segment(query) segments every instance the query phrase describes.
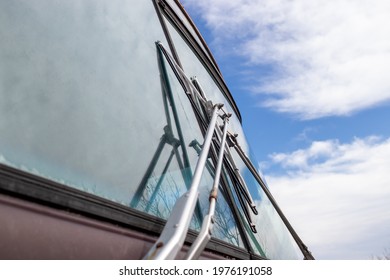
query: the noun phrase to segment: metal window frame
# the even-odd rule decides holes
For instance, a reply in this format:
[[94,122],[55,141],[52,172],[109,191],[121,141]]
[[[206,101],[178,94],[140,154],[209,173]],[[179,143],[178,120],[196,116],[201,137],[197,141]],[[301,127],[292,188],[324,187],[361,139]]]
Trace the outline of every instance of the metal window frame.
[[[220,90],[228,101],[235,113],[240,122],[242,122],[241,114],[236,103],[233,98],[231,93],[225,82],[223,77],[212,55],[199,31],[187,13],[178,1],[175,0],[176,3],[193,27],[199,38],[208,52],[207,56],[193,37],[193,36],[187,29],[185,25],[181,20],[175,13],[168,3],[163,0],[152,0],[158,8],[158,12],[161,13],[161,17],[165,16],[179,32],[185,39],[189,46],[193,51],[200,61],[204,66],[216,83]],[[169,33],[168,29],[165,22],[161,24],[166,31],[168,35]],[[177,52],[173,45],[173,47],[171,50],[173,54],[177,55]],[[168,40],[173,40],[169,34],[167,37]],[[179,65],[181,65],[180,58],[177,61]],[[171,42],[169,45],[171,48]],[[172,43],[174,46],[174,41]],[[182,67],[183,71],[185,69]],[[160,19],[163,21],[163,18]]]
[[[26,201],[80,215],[95,220],[105,222],[136,231],[151,237],[156,236],[161,233],[166,221],[160,218],[98,196],[53,181],[0,163],[0,193]],[[230,259],[251,259],[250,254],[244,249],[233,245],[218,239],[212,238],[207,247],[207,251],[224,257]],[[190,229],[186,235],[185,245],[189,245],[193,243],[198,233]]]

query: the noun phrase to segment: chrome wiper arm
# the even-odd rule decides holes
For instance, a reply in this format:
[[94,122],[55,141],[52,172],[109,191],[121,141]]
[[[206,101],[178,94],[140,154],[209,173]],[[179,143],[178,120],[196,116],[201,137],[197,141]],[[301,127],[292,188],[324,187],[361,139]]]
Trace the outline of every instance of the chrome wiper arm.
[[221,176],[222,167],[224,156],[224,152],[226,140],[228,124],[228,118],[226,115],[224,118],[224,126],[220,149],[218,154],[218,158],[217,165],[215,171],[214,181],[213,186],[210,192],[209,199],[210,204],[208,214],[204,218],[201,230],[198,236],[192,245],[186,257],[187,260],[192,259],[197,259],[206,246],[208,242],[211,238],[214,221],[214,217],[216,205],[218,194],[219,184]]
[[[252,231],[255,233],[257,232],[256,227],[252,220],[248,206],[248,204],[252,211],[257,216],[258,212],[246,185],[244,180],[241,175],[238,168],[237,168],[231,155],[230,150],[228,145],[224,144],[224,147],[218,147],[226,151],[226,158],[224,158],[224,164],[228,170],[229,174],[231,178],[236,195],[240,204],[245,217]],[[207,99],[207,95],[203,90],[201,85],[196,77],[191,78],[192,83],[195,88],[197,93],[203,98]],[[206,111],[207,113],[208,109],[200,106],[196,109],[200,115],[200,110]],[[219,127],[217,127],[216,130],[220,137],[222,137],[223,133]],[[232,114],[224,112],[226,117],[230,118]],[[207,103],[203,103],[203,106],[208,105]],[[220,143],[215,142],[216,146]]]
[[170,216],[160,236],[144,258],[145,259],[153,259],[157,260],[168,259],[174,259],[181,248],[184,242],[186,236],[199,194],[198,191],[202,174],[206,163],[217,121],[218,113],[219,109],[224,105],[218,104],[214,106],[211,120],[207,130],[202,150],[195,169],[193,179],[191,183],[190,189],[177,200]]

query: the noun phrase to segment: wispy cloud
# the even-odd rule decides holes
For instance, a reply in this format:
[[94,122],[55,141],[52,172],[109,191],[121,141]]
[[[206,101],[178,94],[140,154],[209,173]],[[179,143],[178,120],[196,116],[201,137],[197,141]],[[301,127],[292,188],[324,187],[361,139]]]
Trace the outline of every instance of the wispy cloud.
[[390,247],[390,176],[390,139],[381,139],[377,137],[369,137],[364,139],[356,138],[352,143],[341,143],[336,140],[320,141],[314,142],[307,148],[288,153],[274,154],[270,156],[271,164],[280,165],[285,171],[284,175],[273,175],[266,177],[274,195],[290,220],[317,258],[366,259],[381,255],[384,249]]
[[[281,112],[292,113],[303,119],[311,119],[334,115],[347,115],[356,111],[379,105],[390,100],[390,80],[387,76],[390,71],[390,18],[390,2],[386,0],[371,1],[367,0],[352,1],[348,0],[320,0],[316,1],[296,0],[251,0],[231,1],[215,0],[211,3],[207,0],[184,0],[184,4],[195,6],[212,31],[217,46],[229,47],[238,55],[243,57],[252,65],[272,65],[273,73],[268,78],[258,77],[259,83],[254,85],[254,91],[261,95],[261,105]],[[226,41],[235,43],[227,45]]]

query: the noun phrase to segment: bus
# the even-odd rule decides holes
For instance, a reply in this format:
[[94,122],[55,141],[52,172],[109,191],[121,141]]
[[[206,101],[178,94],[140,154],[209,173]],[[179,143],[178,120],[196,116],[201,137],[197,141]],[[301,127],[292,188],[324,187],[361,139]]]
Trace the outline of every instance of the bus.
[[0,1],[0,259],[300,259],[314,258],[286,218],[273,197],[257,165],[245,136],[239,109],[209,48],[191,18],[178,0],[120,0],[104,1],[82,0],[53,1],[45,0]]

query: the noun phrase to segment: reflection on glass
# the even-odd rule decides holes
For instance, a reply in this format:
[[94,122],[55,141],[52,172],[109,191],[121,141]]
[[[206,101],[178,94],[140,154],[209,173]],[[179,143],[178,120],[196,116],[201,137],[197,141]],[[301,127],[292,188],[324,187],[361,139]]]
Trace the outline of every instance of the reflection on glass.
[[214,218],[215,222],[213,230],[213,235],[214,237],[225,241],[237,246],[244,247],[236,222],[231,212],[230,206],[226,202],[222,189],[220,189],[221,194],[218,198],[216,206]]
[[[177,81],[174,77],[171,82],[170,77],[175,76],[171,68],[167,69],[166,65],[170,65],[166,61],[160,48],[156,45],[157,53],[157,61],[159,66],[163,106],[167,125],[164,128],[164,133],[161,137],[158,146],[131,202],[130,206],[155,215],[162,218],[167,219],[173,206],[182,193],[183,189],[189,189],[191,183],[192,175],[191,168],[188,156],[186,142],[183,135],[180,118],[176,104],[176,100],[181,100],[179,94],[185,96],[183,90],[173,93],[171,83]],[[201,218],[199,205],[197,205],[193,222],[196,229],[200,227],[200,220]],[[155,171],[157,165],[163,168],[160,174],[156,174]]]

